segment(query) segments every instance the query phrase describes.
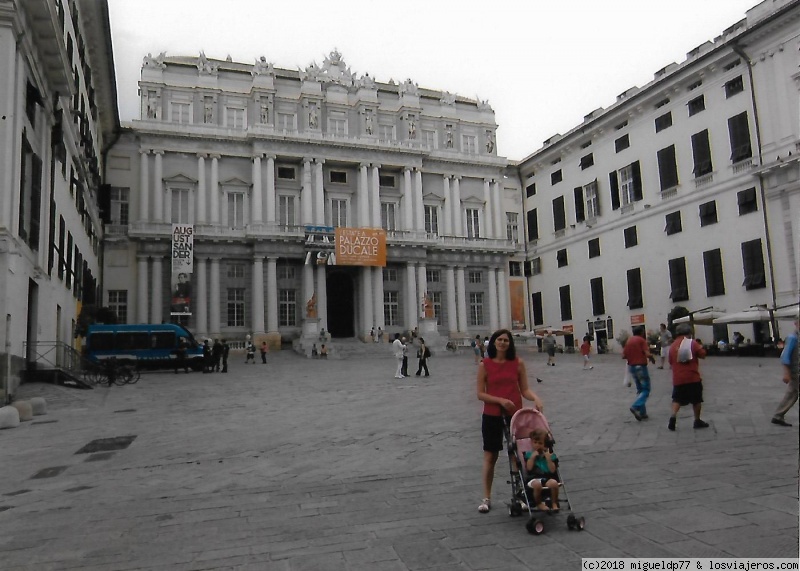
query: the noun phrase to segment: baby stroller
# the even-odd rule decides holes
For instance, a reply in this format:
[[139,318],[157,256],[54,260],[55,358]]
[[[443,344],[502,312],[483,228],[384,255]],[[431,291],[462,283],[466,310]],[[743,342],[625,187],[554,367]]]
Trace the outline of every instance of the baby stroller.
[[[541,511],[535,508],[533,490],[526,484],[534,477],[527,473],[524,453],[533,449],[529,436],[532,430],[543,427],[548,433],[548,440],[544,443],[552,453],[555,442],[546,419],[541,412],[533,408],[524,408],[519,410],[511,417],[504,416],[504,430],[509,458],[512,497],[508,507],[510,516],[519,517],[526,508],[531,514],[526,526],[527,531],[535,536],[543,533],[545,528],[544,519],[540,517]],[[556,473],[560,490],[558,501],[561,511],[568,510],[567,529],[581,531],[585,526],[585,519],[574,514],[568,496],[557,466]],[[541,499],[549,507],[553,507],[548,488],[543,487]]]

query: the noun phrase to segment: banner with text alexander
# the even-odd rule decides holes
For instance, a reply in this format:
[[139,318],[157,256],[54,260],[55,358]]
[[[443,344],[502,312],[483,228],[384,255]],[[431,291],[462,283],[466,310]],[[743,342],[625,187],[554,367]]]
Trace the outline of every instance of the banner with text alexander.
[[369,266],[386,267],[386,233],[384,229],[368,228],[354,228],[336,227],[335,232],[336,265]]

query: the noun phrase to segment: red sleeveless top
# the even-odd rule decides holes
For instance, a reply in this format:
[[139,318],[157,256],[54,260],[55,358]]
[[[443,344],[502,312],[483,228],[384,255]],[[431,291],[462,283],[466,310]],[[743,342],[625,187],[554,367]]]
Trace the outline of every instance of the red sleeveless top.
[[[487,375],[487,385],[486,392],[493,396],[508,399],[515,403],[517,409],[522,408],[522,396],[519,389],[518,372],[518,359],[508,360],[501,363],[498,363],[487,357],[482,361]],[[504,410],[500,405],[492,403],[485,402],[484,407],[483,414],[491,416],[502,416]]]

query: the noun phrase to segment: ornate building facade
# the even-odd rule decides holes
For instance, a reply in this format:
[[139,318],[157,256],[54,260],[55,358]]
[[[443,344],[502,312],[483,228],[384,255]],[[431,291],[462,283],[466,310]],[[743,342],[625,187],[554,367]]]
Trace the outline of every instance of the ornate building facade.
[[[179,318],[198,334],[240,339],[249,334],[268,337],[273,344],[298,336],[312,296],[320,326],[336,337],[367,337],[372,329],[393,333],[417,328],[426,296],[432,303],[438,331],[445,335],[483,334],[512,321],[509,284],[521,291],[521,261],[509,264],[522,251],[517,239],[522,206],[516,176],[508,177],[507,160],[496,153],[494,112],[486,102],[421,88],[411,81],[380,83],[367,74],[355,75],[335,50],[319,65],[313,63],[300,71],[279,69],[262,57],[251,65],[198,57],[146,56],[140,77],[141,119],[132,122],[110,152],[107,176],[112,195],[112,222],[106,233],[105,302],[123,312],[129,322],[161,322],[175,317],[169,294],[171,277],[170,247],[173,224],[191,224],[194,240],[191,309]],[[383,229],[386,233],[386,267],[340,265],[328,249],[336,228]],[[517,321],[524,321],[524,293],[519,293]]]

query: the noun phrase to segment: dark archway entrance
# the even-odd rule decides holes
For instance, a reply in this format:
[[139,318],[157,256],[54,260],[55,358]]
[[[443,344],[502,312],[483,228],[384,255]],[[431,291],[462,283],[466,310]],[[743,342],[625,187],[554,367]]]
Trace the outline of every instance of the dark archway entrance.
[[327,296],[327,312],[328,330],[333,338],[355,337],[355,314],[354,307],[355,287],[352,275],[348,272],[341,270],[328,271],[326,278],[327,284],[326,292]]

